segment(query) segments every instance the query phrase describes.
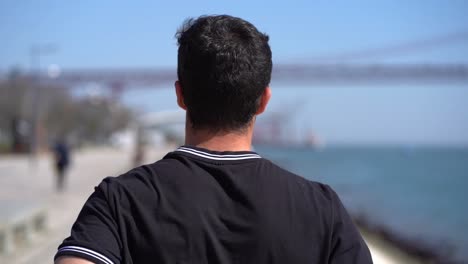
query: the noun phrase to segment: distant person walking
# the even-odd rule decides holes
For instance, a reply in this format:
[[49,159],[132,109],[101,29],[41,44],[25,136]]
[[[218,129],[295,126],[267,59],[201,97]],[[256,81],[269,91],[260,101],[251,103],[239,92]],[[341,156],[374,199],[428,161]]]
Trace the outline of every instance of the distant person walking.
[[69,149],[65,141],[63,140],[59,140],[54,144],[53,149],[55,161],[56,177],[56,185],[57,191],[63,191],[66,172],[69,166],[70,162],[70,156]]
[[144,163],[145,157],[145,142],[144,138],[143,129],[142,127],[139,127],[136,134],[135,151],[133,158],[133,166],[136,167],[140,166]]

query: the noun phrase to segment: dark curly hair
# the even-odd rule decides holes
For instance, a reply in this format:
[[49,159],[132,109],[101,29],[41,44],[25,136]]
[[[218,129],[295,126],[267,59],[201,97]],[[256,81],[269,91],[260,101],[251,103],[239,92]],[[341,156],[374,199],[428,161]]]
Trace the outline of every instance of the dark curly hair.
[[215,16],[202,16],[196,19],[187,19],[175,35],[178,41],[178,67],[177,72],[189,118],[193,128],[207,129],[216,131],[225,130],[240,130],[246,127],[252,119],[256,112],[263,92],[270,82],[272,69],[272,54],[268,43],[269,37],[258,31],[254,25],[242,19],[226,15],[219,15]]

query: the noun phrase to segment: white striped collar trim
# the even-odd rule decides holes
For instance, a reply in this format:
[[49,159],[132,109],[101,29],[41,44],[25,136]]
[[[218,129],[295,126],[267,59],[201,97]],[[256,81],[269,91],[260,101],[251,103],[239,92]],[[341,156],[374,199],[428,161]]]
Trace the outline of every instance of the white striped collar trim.
[[175,151],[183,152],[209,159],[218,160],[238,160],[253,159],[257,159],[261,158],[261,156],[255,153],[235,154],[214,154],[199,150],[193,149],[194,148],[182,147],[177,148]]
[[115,263],[105,256],[97,252],[86,248],[75,246],[63,246],[65,247],[61,247],[58,251],[58,253],[67,251],[81,253],[90,256],[103,262],[107,264],[113,264]]

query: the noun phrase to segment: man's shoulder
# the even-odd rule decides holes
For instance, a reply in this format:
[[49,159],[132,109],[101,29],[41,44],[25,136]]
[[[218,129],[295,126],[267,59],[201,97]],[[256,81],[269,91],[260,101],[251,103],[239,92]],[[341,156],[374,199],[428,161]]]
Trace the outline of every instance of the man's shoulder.
[[291,182],[297,183],[297,184],[309,189],[313,192],[317,194],[321,194],[322,195],[329,200],[333,199],[334,193],[333,189],[327,184],[311,179],[309,179],[290,170],[286,169],[267,159],[262,159],[270,165],[277,174]]
[[142,190],[153,185],[153,180],[161,175],[168,174],[164,171],[170,171],[174,172],[179,166],[178,161],[171,159],[161,159],[156,162],[135,167],[119,175],[115,176],[110,176],[103,179],[97,188],[103,188],[109,191],[113,191],[124,188],[125,189],[135,189]]
[[124,173],[116,177],[115,176],[115,180],[122,182],[141,180],[152,177],[159,176],[163,171],[168,170],[174,170],[182,166],[178,160],[172,159],[163,158],[154,162],[142,165],[135,167]]

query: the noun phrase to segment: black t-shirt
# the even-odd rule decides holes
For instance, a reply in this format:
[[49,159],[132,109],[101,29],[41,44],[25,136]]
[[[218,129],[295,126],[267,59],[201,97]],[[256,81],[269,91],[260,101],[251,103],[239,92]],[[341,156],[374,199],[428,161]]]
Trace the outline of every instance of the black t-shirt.
[[318,263],[372,263],[369,250],[336,194],[329,186],[307,180],[277,166],[253,152],[217,152],[186,146],[169,153],[160,161],[136,168],[118,177],[108,177],[101,182],[87,201],[72,228],[71,235],[60,245],[55,258],[66,255],[77,256],[98,263],[133,263],[137,264],[152,263]]

